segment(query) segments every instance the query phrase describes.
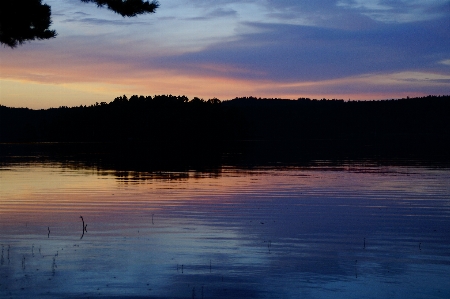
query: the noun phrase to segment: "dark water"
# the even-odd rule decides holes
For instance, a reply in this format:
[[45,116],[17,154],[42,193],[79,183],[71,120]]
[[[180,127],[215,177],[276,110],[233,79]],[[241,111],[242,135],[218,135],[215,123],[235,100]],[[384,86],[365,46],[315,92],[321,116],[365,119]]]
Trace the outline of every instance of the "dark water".
[[[307,167],[262,167],[250,169],[223,166],[212,172],[128,172],[90,167],[79,168],[54,161],[4,163],[0,171],[0,298],[450,298],[450,169],[421,166],[394,166],[365,162],[342,163],[338,165],[319,162]],[[87,225],[84,233],[80,215]]]

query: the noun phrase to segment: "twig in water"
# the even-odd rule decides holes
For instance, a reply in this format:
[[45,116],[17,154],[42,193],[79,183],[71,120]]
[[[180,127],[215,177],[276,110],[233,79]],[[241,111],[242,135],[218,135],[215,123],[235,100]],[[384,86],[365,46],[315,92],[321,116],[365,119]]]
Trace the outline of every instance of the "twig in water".
[[53,257],[52,268],[52,275],[55,275],[56,267],[57,269],[56,261],[55,257]]
[[155,214],[152,214],[152,226],[154,223],[153,219],[154,215]]
[[82,236],[80,237],[80,241],[83,237],[85,232],[87,232],[87,223],[86,225],[82,216],[80,216],[80,217],[82,221],[83,228],[81,229],[83,229],[82,232]]
[[83,225],[83,229],[82,227],[83,231],[83,232],[87,232],[87,223],[86,225],[82,216],[79,217],[81,218]]
[[48,237],[49,239],[50,232],[50,228],[48,226]]

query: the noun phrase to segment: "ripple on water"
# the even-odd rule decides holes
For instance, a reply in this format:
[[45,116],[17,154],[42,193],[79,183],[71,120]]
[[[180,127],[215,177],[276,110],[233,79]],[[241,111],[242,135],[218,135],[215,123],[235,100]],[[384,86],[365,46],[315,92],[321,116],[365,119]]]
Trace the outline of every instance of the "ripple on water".
[[[450,298],[450,288],[445,278],[450,271],[450,215],[450,170],[364,165],[336,167],[324,165],[313,168],[274,168],[247,170],[225,167],[213,176],[206,173],[128,174],[111,171],[73,169],[50,163],[30,163],[7,166],[0,173],[0,235],[1,241],[0,272],[0,297],[98,297],[102,296],[176,298],[272,298],[363,297]],[[83,233],[80,214],[87,225]]]

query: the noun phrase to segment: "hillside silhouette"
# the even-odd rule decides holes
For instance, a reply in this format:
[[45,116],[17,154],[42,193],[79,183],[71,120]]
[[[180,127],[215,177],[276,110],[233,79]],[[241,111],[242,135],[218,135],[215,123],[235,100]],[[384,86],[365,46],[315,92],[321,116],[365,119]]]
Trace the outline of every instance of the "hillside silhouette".
[[[184,96],[161,95],[152,97],[135,95],[129,98],[121,96],[108,103],[104,102],[89,106],[65,107],[38,110],[0,106],[0,143],[71,143],[63,148],[74,156],[88,151],[116,153],[110,159],[151,155],[176,165],[201,163],[216,163],[224,157],[245,157],[246,163],[260,163],[267,160],[289,163],[301,157],[305,159],[350,159],[371,156],[407,157],[414,156],[449,159],[450,147],[450,96],[432,96],[380,101],[350,101],[300,98],[296,100],[268,99],[245,97],[222,102],[215,98],[206,101],[197,97],[190,100]],[[57,152],[64,150],[59,146]]]

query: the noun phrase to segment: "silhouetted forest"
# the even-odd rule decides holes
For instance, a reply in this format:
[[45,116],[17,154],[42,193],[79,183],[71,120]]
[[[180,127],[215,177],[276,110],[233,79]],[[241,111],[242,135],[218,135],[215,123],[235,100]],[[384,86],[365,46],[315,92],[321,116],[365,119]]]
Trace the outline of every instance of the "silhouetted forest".
[[270,99],[259,99],[252,97],[238,98],[222,102],[216,98],[205,101],[196,97],[191,100],[184,96],[163,95],[151,97],[135,96],[128,98],[124,96],[118,97],[108,104],[104,102],[89,106],[64,107],[37,110],[0,106],[0,142],[68,142],[143,141],[147,142],[171,140],[188,141],[208,141],[249,139],[254,140],[340,140],[369,143],[408,140],[417,142],[434,141],[448,141],[450,136],[450,96],[433,96],[395,100],[373,101],[314,100],[303,98],[296,100]]
[[243,98],[238,98],[226,103],[226,106],[238,108],[248,126],[247,136],[253,139],[278,140],[341,140],[351,142],[373,143],[380,142],[398,142],[402,140],[409,140],[416,142],[434,141],[438,142],[446,140],[450,137],[450,120],[448,116],[450,105],[450,96],[428,96],[420,98],[410,98],[394,100],[374,101],[347,101],[332,99],[312,100],[308,98],[301,98],[294,100]]
[[[106,152],[115,149],[122,156],[153,155],[165,160],[172,159],[174,164],[179,164],[186,156],[198,161],[210,161],[214,164],[225,156],[232,157],[237,153],[249,163],[267,160],[289,163],[301,156],[306,159],[355,158],[371,155],[404,157],[418,155],[448,159],[450,151],[450,96],[435,96],[379,101],[312,100],[305,98],[294,100],[272,99],[259,99],[252,97],[238,98],[222,102],[215,98],[206,101],[198,98],[189,99],[184,96],[161,95],[157,96],[134,96],[128,98],[124,96],[118,97],[108,104],[104,102],[89,106],[63,107],[40,110],[0,106],[0,142],[7,143],[53,142],[78,144],[66,146],[64,150],[77,154],[84,151]],[[88,144],[88,149],[79,144]]]
[[33,110],[25,108],[14,108],[0,107],[0,142],[129,142],[134,141],[159,143],[172,141],[187,142],[214,141],[221,139],[236,139],[243,138],[242,130],[244,126],[236,108],[222,106],[219,100],[215,99],[204,101],[198,98],[190,100],[184,96],[161,95],[163,96],[133,96],[129,99],[125,96],[118,97],[108,104],[104,102],[89,106],[51,108],[44,110]]

